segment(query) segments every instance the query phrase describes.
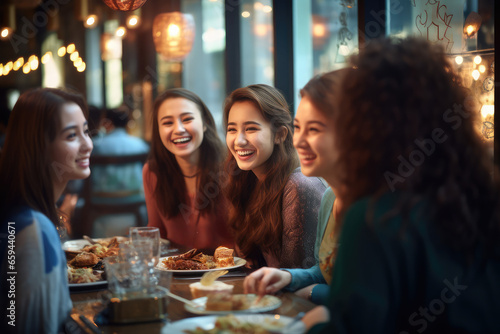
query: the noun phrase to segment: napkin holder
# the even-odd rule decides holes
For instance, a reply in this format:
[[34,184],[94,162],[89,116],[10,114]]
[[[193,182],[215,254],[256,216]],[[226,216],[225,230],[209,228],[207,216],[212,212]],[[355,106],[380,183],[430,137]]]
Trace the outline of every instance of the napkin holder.
[[156,287],[155,292],[145,295],[139,296],[111,297],[108,302],[106,313],[107,319],[109,323],[120,324],[124,324],[167,320],[168,293],[168,289],[161,287]]

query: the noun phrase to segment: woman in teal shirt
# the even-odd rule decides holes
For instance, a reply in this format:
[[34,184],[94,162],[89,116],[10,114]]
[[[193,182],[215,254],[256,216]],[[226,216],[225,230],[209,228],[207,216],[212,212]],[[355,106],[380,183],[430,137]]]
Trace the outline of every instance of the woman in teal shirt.
[[330,187],[324,194],[320,206],[314,253],[313,266],[307,269],[279,269],[264,267],[247,276],[244,282],[245,293],[257,293],[261,295],[268,293],[273,293],[281,289],[291,291],[318,304],[323,304],[328,294],[328,285],[331,281],[331,269],[334,264],[337,246],[338,233],[340,226],[337,222],[337,214],[342,206],[342,201],[335,196],[337,184],[333,171],[336,158],[333,135],[333,114],[339,111],[337,104],[339,83],[345,70],[340,70],[317,76],[310,80],[300,92],[302,99],[299,105],[294,122],[294,145],[299,155],[302,173],[307,176],[316,176],[324,178]]
[[339,193],[345,204],[340,214],[343,223],[327,306],[314,309],[303,320],[313,333],[500,333],[500,293],[500,210],[498,170],[492,180],[491,159],[476,130],[473,121],[477,114],[457,74],[441,49],[419,39],[411,38],[399,41],[384,40],[372,41],[352,59],[342,87],[340,106],[342,113],[336,113],[334,117],[337,159],[335,173],[341,186]]

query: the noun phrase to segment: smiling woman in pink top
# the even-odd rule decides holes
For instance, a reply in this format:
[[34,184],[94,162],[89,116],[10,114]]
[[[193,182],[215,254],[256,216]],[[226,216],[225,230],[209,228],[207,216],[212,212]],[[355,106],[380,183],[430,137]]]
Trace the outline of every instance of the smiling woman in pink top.
[[223,145],[217,134],[214,120],[208,108],[196,94],[181,88],[169,89],[157,98],[154,105],[151,155],[143,170],[143,177],[148,215],[148,226],[159,227],[161,236],[180,246],[188,248],[213,249],[221,245],[232,247],[232,240],[227,227],[226,206],[221,193],[222,183],[220,168],[224,153]]

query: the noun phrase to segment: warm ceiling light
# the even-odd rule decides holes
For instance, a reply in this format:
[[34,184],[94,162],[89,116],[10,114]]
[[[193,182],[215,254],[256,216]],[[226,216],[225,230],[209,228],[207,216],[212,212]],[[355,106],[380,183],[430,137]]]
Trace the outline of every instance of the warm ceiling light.
[[23,63],[22,65],[20,61],[15,61],[17,62],[14,62],[13,66],[13,70],[15,71],[19,70],[22,67]]
[[98,18],[97,15],[93,14],[92,14],[88,16],[84,22],[84,26],[87,28],[92,28],[96,26],[98,22]]
[[463,33],[467,35],[468,37],[472,37],[479,29],[481,25],[482,21],[482,20],[481,16],[477,13],[473,11],[468,15],[464,24],[464,26]]
[[11,29],[9,28],[3,28],[0,33],[0,37],[3,39],[5,39],[9,38],[9,37],[11,33]]
[[57,53],[59,57],[63,57],[66,53],[67,52],[66,47],[63,46],[59,48],[57,52]]
[[148,0],[103,0],[105,4],[109,7],[114,10],[125,11],[132,11],[137,9],[143,6],[147,1]]
[[482,58],[480,56],[476,56],[475,58],[474,56],[474,63],[479,64],[482,62]]
[[10,72],[13,68],[13,63],[14,62],[10,61],[4,65],[4,71],[6,68],[8,72],[9,71]]
[[479,68],[480,73],[484,73],[486,71],[486,67],[484,65],[480,65]]
[[70,58],[71,61],[76,61],[76,60],[79,56],[79,55],[78,51],[74,51],[76,52],[71,53]]
[[268,5],[264,6],[263,6],[262,10],[264,11],[262,12],[268,13],[272,12],[272,7]]
[[459,65],[461,65],[463,62],[463,58],[462,56],[458,56],[455,58],[455,62]]
[[140,17],[137,15],[130,15],[127,19],[126,24],[129,29],[133,29],[137,27],[139,25],[140,21]]
[[493,116],[494,114],[494,105],[483,105],[481,109],[481,114],[483,118],[484,119],[488,117],[489,115]]
[[49,52],[47,52],[42,56],[41,60],[42,64],[44,64],[48,63],[48,62],[52,56],[52,54],[49,50]]
[[23,72],[24,74],[28,74],[31,70],[31,68],[29,63],[25,63],[23,67]]
[[80,56],[79,58],[75,60],[73,64],[75,67],[79,67],[83,62],[82,58]]
[[171,12],[157,15],[154,20],[153,25],[153,37],[156,49],[156,50],[165,60],[172,61],[183,61],[191,51],[195,35],[195,25],[193,16],[190,14],[185,14],[178,12]]
[[71,53],[75,52],[76,48],[74,43],[72,43],[68,45],[67,48],[67,53],[73,54]]
[[120,28],[119,26],[115,32],[115,35],[120,38],[125,36],[126,32],[126,28],[122,26],[120,26]]
[[475,78],[473,79],[477,81],[479,78],[480,74],[478,70],[474,70],[472,73],[472,77]]
[[250,17],[250,12],[246,11],[243,11],[241,14],[243,18],[246,18]]
[[39,62],[37,58],[33,59],[29,62],[29,63],[31,70],[36,70],[38,68],[39,64]]

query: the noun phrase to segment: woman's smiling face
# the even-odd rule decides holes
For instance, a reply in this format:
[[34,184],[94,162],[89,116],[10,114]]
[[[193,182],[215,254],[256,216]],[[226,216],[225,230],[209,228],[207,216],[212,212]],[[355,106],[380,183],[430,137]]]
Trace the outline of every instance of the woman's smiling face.
[[300,160],[302,173],[307,176],[317,176],[322,177],[331,183],[333,173],[337,159],[337,150],[335,146],[335,140],[333,128],[333,121],[316,109],[307,96],[300,101],[294,121],[294,145],[298,153]]
[[200,111],[195,103],[185,98],[178,97],[165,100],[160,106],[158,112],[158,120],[159,134],[164,147],[178,158],[193,160],[193,157],[197,161],[199,154],[199,147],[203,141],[205,128]]
[[53,142],[51,142],[48,148],[52,166],[51,171],[53,173],[52,178],[55,183],[64,183],[70,180],[83,179],[90,175],[89,161],[91,152],[93,148],[93,144],[89,135],[88,124],[80,107],[74,103],[67,103],[62,106],[60,113],[60,120],[61,128],[59,129]]
[[230,151],[233,155],[240,169],[249,171],[250,169],[260,180],[266,175],[265,162],[269,159],[273,152],[275,141],[275,136],[272,131],[270,122],[266,120],[258,108],[252,103],[248,101],[244,101],[234,103],[229,111],[227,124],[226,143]]

